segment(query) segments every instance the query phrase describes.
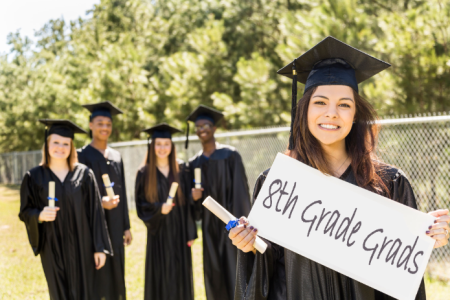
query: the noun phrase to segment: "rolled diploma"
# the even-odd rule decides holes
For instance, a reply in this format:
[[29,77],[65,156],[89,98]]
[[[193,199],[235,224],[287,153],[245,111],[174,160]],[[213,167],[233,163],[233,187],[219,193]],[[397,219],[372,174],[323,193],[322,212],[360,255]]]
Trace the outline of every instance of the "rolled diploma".
[[[209,195],[203,202],[202,204],[209,210],[226,224],[228,224],[228,222],[232,220],[236,220],[237,218],[230,213],[225,209],[211,197]],[[260,237],[256,236],[256,238],[253,246],[254,246],[256,250],[262,254],[264,253],[267,247],[267,245]]]
[[102,177],[106,190],[107,194],[111,201],[113,199],[115,195],[114,192],[113,187],[112,189],[110,179],[108,174],[103,174]]
[[194,172],[195,174],[195,187],[196,189],[200,189],[201,187],[201,169],[199,168],[195,168]]
[[48,197],[53,199],[49,199],[48,202],[48,206],[51,207],[55,207],[55,199],[54,201],[55,195],[55,182],[53,181],[49,181],[49,188]]
[[167,199],[166,203],[169,204],[173,204],[173,198],[174,198],[179,184],[177,182],[173,182],[170,189],[168,198]]

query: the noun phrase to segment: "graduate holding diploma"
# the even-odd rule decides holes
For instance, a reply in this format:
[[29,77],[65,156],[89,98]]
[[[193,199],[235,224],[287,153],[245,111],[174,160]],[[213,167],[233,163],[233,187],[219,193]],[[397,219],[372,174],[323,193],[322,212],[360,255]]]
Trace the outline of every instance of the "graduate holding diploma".
[[[210,196],[234,216],[248,215],[251,205],[248,184],[244,166],[240,155],[233,147],[217,143],[214,137],[217,123],[223,118],[223,114],[215,109],[200,105],[188,116],[187,121],[195,122],[195,131],[202,144],[202,150],[189,160],[189,165],[192,175],[196,182],[191,181],[192,191],[192,196],[195,202],[196,220],[202,220],[203,246],[203,260],[205,287],[207,299],[212,300],[222,300],[233,299],[236,276],[236,267],[237,251],[228,239],[222,221],[208,210],[203,208],[202,203],[205,198]],[[201,188],[196,187],[198,179],[194,174],[199,172],[201,176]],[[188,145],[188,140],[186,140],[186,148]]]
[[179,299],[194,300],[191,246],[197,237],[196,226],[192,211],[192,201],[189,191],[191,181],[189,172],[181,161],[177,161],[175,148],[171,138],[173,134],[181,131],[164,123],[144,130],[152,139],[148,146],[148,150],[143,167],[137,173],[135,192],[137,214],[147,227],[148,232],[147,239],[147,247],[145,267],[145,291],[144,300],[161,299],[174,300]]
[[112,254],[111,248],[100,197],[94,175],[91,170],[84,165],[78,163],[77,153],[73,143],[74,133],[87,133],[72,122],[65,120],[39,120],[47,126],[41,164],[27,172],[23,179],[20,192],[21,204],[19,218],[25,223],[30,243],[35,255],[40,255],[43,268],[48,285],[51,300],[61,300],[70,299],[79,300],[95,299],[94,273],[104,266],[107,254]]
[[[124,166],[120,153],[112,148],[108,147],[108,139],[112,132],[113,120],[113,115],[121,114],[123,112],[108,101],[99,103],[82,105],[91,112],[89,125],[92,139],[91,143],[79,150],[78,155],[79,161],[89,167],[94,173],[102,199],[102,204],[105,211],[105,215],[112,246],[113,246],[114,256],[108,257],[104,267],[100,271],[96,273],[95,283],[98,293],[99,298],[103,300],[126,300],[125,275],[125,251],[124,246],[130,245],[132,240],[128,210],[125,182]],[[114,192],[115,196],[112,200],[107,193],[108,189]],[[105,185],[103,177],[105,174],[109,180],[108,187]]]
[[[278,73],[293,79],[292,94],[292,122],[287,155],[322,172],[386,197],[405,205],[417,209],[414,193],[408,180],[402,171],[381,162],[374,151],[377,143],[376,113],[371,104],[361,97],[358,92],[358,84],[391,66],[332,37],[327,38],[283,68]],[[314,299],[329,300],[333,299],[350,300],[381,300],[393,298],[346,276],[271,242],[267,241],[268,246],[264,254],[260,254],[252,247],[258,231],[243,216],[238,225],[229,231],[229,237],[239,250],[235,299],[287,299],[291,300]],[[450,218],[447,210],[429,212],[438,219],[435,223],[424,229],[424,233],[436,240],[435,248],[447,245]],[[259,177],[254,188],[253,199],[257,198],[259,192],[270,170],[266,170]],[[297,81],[305,84],[304,92],[297,104]],[[423,280],[415,299],[420,300],[426,299]],[[295,239],[295,228],[281,229],[293,231],[292,239]]]

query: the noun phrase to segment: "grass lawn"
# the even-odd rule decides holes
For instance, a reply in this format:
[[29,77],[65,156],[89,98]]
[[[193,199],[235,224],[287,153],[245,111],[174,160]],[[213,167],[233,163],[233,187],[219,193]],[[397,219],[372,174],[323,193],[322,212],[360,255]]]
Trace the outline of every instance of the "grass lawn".
[[[0,299],[18,299],[22,300],[29,299],[49,299],[47,286],[39,257],[34,256],[28,242],[24,224],[18,219],[19,203],[18,186],[0,185],[0,235],[2,239],[0,246]],[[128,299],[142,299],[144,291],[144,269],[146,245],[146,228],[138,218],[135,211],[131,211],[130,215],[133,238],[133,244],[126,248],[126,282]],[[200,237],[193,246],[194,282],[195,298],[201,300],[206,299],[203,282],[202,261],[201,232],[199,232]],[[450,282],[436,278],[432,278],[427,275],[425,279],[428,300],[443,300],[450,299]]]
[[[31,299],[49,299],[47,285],[39,257],[35,257],[29,244],[24,224],[18,217],[18,212],[20,207],[18,186],[10,186],[0,185],[0,235],[2,239],[0,246],[0,300],[7,300],[18,299],[22,300]],[[138,218],[135,211],[129,211],[133,237],[133,244],[126,248],[126,283],[128,299],[143,299],[144,291],[144,274],[147,232],[144,224]],[[194,279],[195,299],[206,299],[203,280],[202,249],[201,244],[201,232],[199,232],[199,239],[194,243],[193,250]]]

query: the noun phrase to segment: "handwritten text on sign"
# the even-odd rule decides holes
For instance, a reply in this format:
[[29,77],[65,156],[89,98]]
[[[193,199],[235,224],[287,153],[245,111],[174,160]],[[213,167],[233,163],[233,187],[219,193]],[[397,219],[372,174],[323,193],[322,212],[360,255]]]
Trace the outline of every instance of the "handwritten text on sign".
[[249,216],[250,223],[258,229],[259,235],[271,241],[398,299],[407,300],[414,299],[434,245],[434,240],[425,235],[425,231],[434,221],[434,217],[336,178],[328,176],[285,155],[278,154],[267,177]]

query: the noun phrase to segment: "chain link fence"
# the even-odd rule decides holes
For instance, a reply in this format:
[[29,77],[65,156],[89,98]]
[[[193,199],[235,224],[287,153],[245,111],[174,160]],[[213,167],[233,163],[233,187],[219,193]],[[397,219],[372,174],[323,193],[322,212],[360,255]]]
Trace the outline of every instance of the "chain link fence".
[[[386,162],[402,169],[408,177],[414,189],[419,209],[425,212],[439,208],[450,208],[450,164],[449,160],[450,148],[450,116],[444,115],[438,116],[426,116],[406,117],[381,120],[382,128],[379,140],[379,155]],[[218,142],[236,147],[242,156],[248,179],[251,193],[256,179],[260,173],[270,167],[277,152],[282,152],[286,149],[289,131],[289,127],[276,127],[254,130],[226,132],[215,134]],[[39,164],[41,156],[40,150],[39,151],[8,153],[0,154],[0,183],[7,183],[20,184],[22,177],[27,170]],[[134,187],[136,172],[143,162],[147,145],[146,141],[112,143],[111,146],[121,152],[125,166],[127,194],[130,207],[134,209]],[[446,266],[450,267],[450,247],[446,246],[434,251],[430,263],[430,271],[449,281],[450,271],[439,263],[444,262]],[[184,137],[177,137],[173,139],[180,159],[186,161],[202,148],[196,136],[191,136],[189,149],[184,149]]]

